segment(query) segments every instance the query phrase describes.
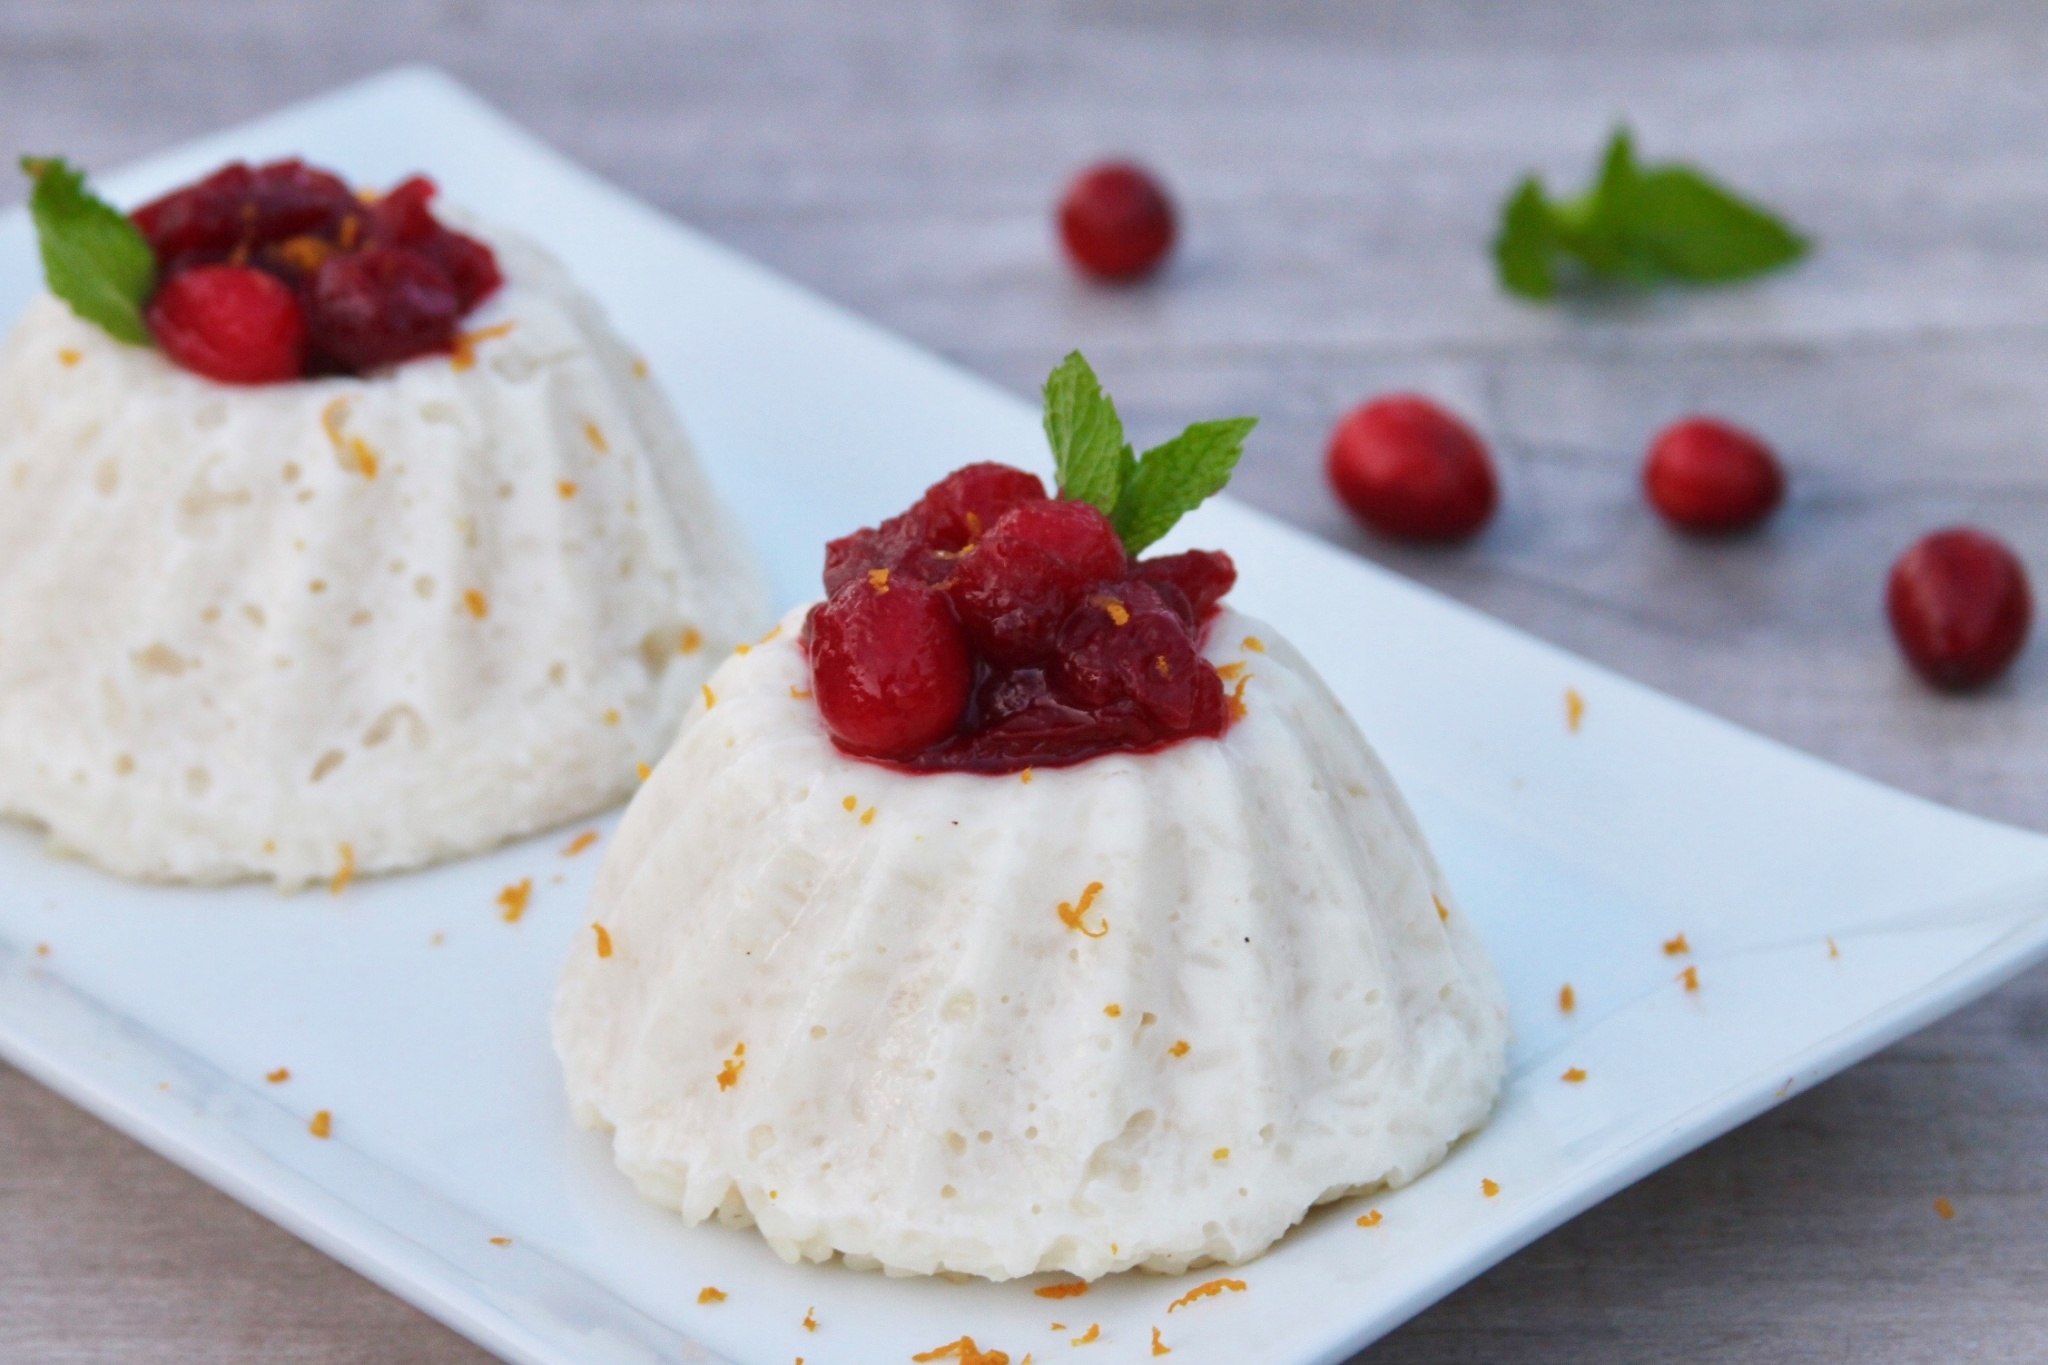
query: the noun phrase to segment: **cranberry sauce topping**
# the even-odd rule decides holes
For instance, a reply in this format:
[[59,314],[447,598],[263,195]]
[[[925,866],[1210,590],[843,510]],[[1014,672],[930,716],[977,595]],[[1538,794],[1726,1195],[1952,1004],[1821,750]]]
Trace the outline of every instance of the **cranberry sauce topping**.
[[848,752],[911,769],[1004,773],[1074,764],[1104,753],[1148,751],[1189,737],[1221,735],[1231,718],[1221,679],[1199,650],[1205,625],[1236,578],[1228,555],[1201,550],[1131,562],[1108,518],[1087,503],[1049,498],[1037,477],[997,463],[965,466],[934,486],[907,512],[829,544],[824,577],[828,599],[810,613],[805,630],[817,706],[837,745]]
[[432,181],[414,176],[379,198],[365,200],[332,174],[289,159],[255,167],[236,162],[136,210],[132,217],[156,256],[159,284],[147,314],[153,335],[173,362],[226,383],[262,383],[326,373],[358,374],[420,356],[452,351],[461,318],[503,282],[489,247],[441,225],[431,212]]

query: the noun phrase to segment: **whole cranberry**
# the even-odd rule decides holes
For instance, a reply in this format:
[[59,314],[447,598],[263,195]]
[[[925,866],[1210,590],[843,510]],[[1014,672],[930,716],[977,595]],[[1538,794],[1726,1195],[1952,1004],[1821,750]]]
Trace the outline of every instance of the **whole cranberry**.
[[1128,162],[1109,162],[1090,167],[1069,184],[1057,211],[1060,234],[1071,258],[1084,272],[1106,281],[1131,281],[1151,273],[1169,253],[1175,237],[1175,212],[1159,182],[1143,168]]
[[1025,502],[1046,501],[1046,492],[1039,476],[1000,463],[986,462],[964,466],[928,488],[918,504],[933,548],[955,552],[978,540],[1011,508]]
[[879,758],[906,758],[954,734],[965,716],[974,681],[974,663],[946,595],[913,579],[898,580],[882,569],[846,584],[810,616],[807,626],[814,695],[823,721],[838,745],[854,753]]
[[330,256],[319,268],[311,284],[308,323],[313,344],[321,355],[349,371],[360,373],[451,348],[462,309],[453,284],[442,270],[414,251],[401,247],[374,247],[364,251]]
[[307,330],[299,302],[287,286],[263,271],[244,266],[218,265],[193,268],[172,276],[158,291],[145,311],[149,329],[166,356],[181,367],[225,384],[262,384],[298,379],[303,371]]
[[1771,450],[1752,434],[1709,417],[1694,416],[1670,425],[1653,440],[1641,473],[1646,494],[1657,511],[1672,525],[1692,532],[1723,533],[1744,530],[1761,522],[1783,501],[1786,477]]
[[2009,667],[2027,639],[2032,617],[2031,594],[2023,564],[2005,544],[1975,529],[1957,527],[1931,533],[1906,551],[1893,565],[1887,585],[1886,608],[1895,636],[1910,664],[1931,684],[1949,690],[1965,690],[1991,682]]
[[974,647],[991,661],[1010,667],[1042,662],[1051,656],[1061,624],[1091,590],[1124,578],[1128,560],[1110,520],[1091,505],[1069,499],[1022,503],[1005,513],[974,547],[956,561],[951,593],[963,627]]
[[1066,694],[1095,710],[1122,701],[1133,702],[1140,713],[1165,733],[1186,732],[1200,719],[1222,717],[1221,680],[1214,668],[1201,656],[1182,616],[1154,585],[1136,579],[1092,594],[1070,614],[1059,635],[1057,677]]
[[1473,536],[1492,517],[1497,501],[1497,484],[1489,454],[1478,436],[1451,414],[1420,395],[1398,394],[1374,399],[1351,412],[1334,430],[1327,453],[1327,476],[1338,496],[1355,517],[1381,534],[1416,541],[1453,541]]

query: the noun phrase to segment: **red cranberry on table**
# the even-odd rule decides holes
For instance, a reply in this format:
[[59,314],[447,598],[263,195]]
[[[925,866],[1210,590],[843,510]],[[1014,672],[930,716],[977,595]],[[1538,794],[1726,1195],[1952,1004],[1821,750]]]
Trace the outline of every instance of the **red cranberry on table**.
[[944,594],[912,578],[893,579],[888,569],[875,569],[866,577],[848,582],[813,614],[808,630],[816,700],[827,727],[844,748],[868,755],[897,755],[921,750],[955,733],[965,712],[974,682],[974,665],[953,610]]
[[175,364],[216,381],[233,384],[263,384],[298,378],[304,362],[307,328],[299,302],[290,289],[272,275],[247,266],[217,265],[189,269],[172,277],[154,296],[145,313],[154,340]]
[[2015,554],[1999,540],[1976,530],[1958,527],[1931,533],[1907,550],[1893,565],[1887,585],[1886,608],[1895,636],[1910,664],[1929,683],[1948,690],[1967,690],[1993,681],[2009,667],[2024,645],[2031,624],[2032,600],[2025,569]]
[[1448,411],[1420,396],[1399,393],[1372,400],[1347,415],[1333,433],[1327,455],[1327,477],[1339,497],[1356,518],[1383,535],[1414,541],[1454,541],[1471,537],[1491,519],[1499,496],[1491,458],[1479,437]]
[[1643,485],[1650,502],[1667,521],[1683,530],[1705,533],[1725,533],[1747,529],[1761,522],[1782,503],[1786,481],[1781,467],[1770,449],[1752,434],[1709,417],[1694,416],[1672,424],[1652,441],[1643,469]]
[[1083,271],[1099,279],[1119,282],[1136,280],[1152,272],[1170,252],[1176,233],[1174,207],[1157,181],[1146,170],[1129,162],[1108,162],[1087,169],[1068,186],[1058,208],[1059,231],[1070,256]]

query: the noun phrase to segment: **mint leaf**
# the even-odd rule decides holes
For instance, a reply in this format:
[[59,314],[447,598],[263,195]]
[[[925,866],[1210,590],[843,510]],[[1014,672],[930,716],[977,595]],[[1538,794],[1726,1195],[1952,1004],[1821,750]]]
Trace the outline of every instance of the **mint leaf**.
[[1044,387],[1044,426],[1054,457],[1060,495],[1091,504],[1107,515],[1113,514],[1136,462],[1115,408],[1080,351],[1071,352],[1051,373]]
[[155,282],[156,264],[149,242],[124,214],[86,190],[83,175],[58,158],[22,157],[20,166],[35,181],[29,207],[38,235],[41,258],[49,288],[81,318],[94,323],[119,340],[142,346],[151,341],[141,313]]
[[1178,436],[1146,452],[1138,462],[1111,517],[1128,554],[1135,556],[1165,535],[1179,519],[1226,486],[1240,458],[1245,439],[1257,423],[1257,418],[1236,418],[1194,423]]
[[1697,169],[1677,162],[1645,167],[1636,160],[1629,130],[1620,127],[1611,137],[1594,187],[1575,199],[1553,205],[1536,177],[1525,177],[1505,201],[1494,253],[1501,286],[1524,297],[1543,299],[1557,293],[1561,268],[1582,277],[1646,286],[1665,280],[1693,284],[1723,283],[1747,278],[1789,265],[1810,251],[1810,242],[1769,210],[1741,198]]
[[1537,179],[1525,176],[1504,207],[1501,230],[1492,246],[1502,287],[1530,299],[1548,299],[1556,293],[1557,284],[1552,261],[1558,250],[1558,232],[1554,212]]

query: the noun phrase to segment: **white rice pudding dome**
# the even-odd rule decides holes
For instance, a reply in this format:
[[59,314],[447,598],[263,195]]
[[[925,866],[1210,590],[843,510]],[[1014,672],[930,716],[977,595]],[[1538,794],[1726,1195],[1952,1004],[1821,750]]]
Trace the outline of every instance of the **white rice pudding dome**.
[[1256,1257],[1321,1201],[1417,1178],[1488,1116],[1502,1084],[1508,1024],[1502,987],[1405,802],[1368,744],[1303,658],[1258,622],[1225,610],[1210,627],[1206,655],[1242,686],[1243,716],[1222,736],[1022,775],[912,774],[844,757],[821,727],[791,614],[774,639],[726,662],[626,816],[600,871],[592,927],[577,938],[558,991],[553,1030],[576,1116],[612,1130],[616,1162],[645,1196],[695,1221],[754,1222],[782,1257],[1001,1279],[1057,1270],[1088,1278],[1133,1267],[1165,1271]]
[[637,764],[662,752],[712,664],[767,623],[766,598],[748,554],[697,468],[687,440],[647,373],[553,258],[525,242],[485,230],[507,284],[465,321],[465,345],[370,376],[229,388],[176,367],[154,350],[120,344],[47,295],[32,304],[0,354],[0,813],[46,827],[51,844],[130,878],[206,882],[266,876],[287,887],[344,873],[398,870],[469,853],[615,805],[637,785]]

